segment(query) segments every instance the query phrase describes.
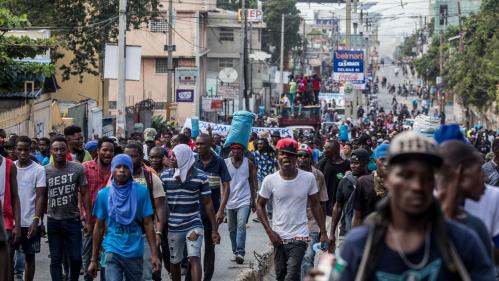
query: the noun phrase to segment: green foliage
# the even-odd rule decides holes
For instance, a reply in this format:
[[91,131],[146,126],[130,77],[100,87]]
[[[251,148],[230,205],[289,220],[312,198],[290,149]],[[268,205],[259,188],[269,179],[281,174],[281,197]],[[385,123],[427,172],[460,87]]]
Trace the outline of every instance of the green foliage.
[[404,38],[404,42],[400,45],[400,55],[403,57],[412,57],[416,55],[416,54],[413,50],[417,45],[416,46],[417,42],[418,35],[417,34],[413,34],[409,36]]
[[[36,26],[43,26],[58,27],[54,34],[64,47],[74,54],[74,58],[68,64],[61,67],[64,79],[69,79],[71,75],[76,75],[82,78],[85,73],[97,75],[99,70],[98,65],[99,59],[103,58],[106,43],[115,42],[118,34],[118,8],[119,0],[0,0],[0,4],[7,6],[16,14],[26,14],[28,19]],[[127,19],[129,28],[139,28],[143,23],[159,16],[158,9],[160,0],[127,0]],[[55,54],[54,58],[61,58],[62,54]]]
[[269,0],[263,3],[264,21],[267,26],[266,30],[262,33],[262,48],[269,50],[271,46],[275,47],[272,53],[272,62],[278,62],[280,53],[281,23],[281,15],[285,14],[285,28],[284,30],[285,36],[284,53],[286,59],[290,50],[291,51],[298,53],[302,47],[302,39],[299,34],[299,27],[302,19],[299,16],[300,12],[296,7],[296,0]]
[[169,131],[173,131],[173,129],[176,125],[175,121],[167,121],[163,116],[155,115],[157,116],[153,116],[152,119],[151,127],[155,129],[159,133],[163,133]]
[[449,61],[448,68],[449,70],[444,77],[448,82],[451,90],[459,95],[465,105],[471,105],[480,108],[485,108],[489,106],[491,102],[497,99],[497,90],[496,86],[499,82],[499,7],[496,1],[492,0],[483,0],[480,11],[476,14],[470,15],[464,22],[464,50],[462,54],[458,54]]
[[43,64],[19,61],[22,59],[29,58],[33,58],[37,55],[42,54],[51,48],[55,47],[56,42],[53,38],[33,39],[27,36],[12,36],[6,32],[12,29],[21,29],[29,27],[30,23],[25,15],[17,16],[13,15],[8,9],[0,8],[0,65],[3,65],[0,69],[0,92],[15,91],[23,90],[24,81],[36,81],[36,87],[42,87],[46,77],[51,75],[55,72],[55,68],[53,64]]

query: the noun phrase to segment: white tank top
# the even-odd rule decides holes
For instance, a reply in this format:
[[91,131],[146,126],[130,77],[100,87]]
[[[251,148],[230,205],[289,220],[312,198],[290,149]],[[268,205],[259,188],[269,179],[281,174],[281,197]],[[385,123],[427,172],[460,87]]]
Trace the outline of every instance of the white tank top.
[[2,159],[2,163],[0,165],[0,207],[3,207],[4,198],[5,194],[6,176],[6,158],[0,155],[0,159]]
[[232,163],[231,158],[224,159],[225,160],[228,171],[231,177],[230,188],[230,193],[227,205],[226,206],[227,209],[236,209],[246,205],[250,205],[251,198],[251,194],[249,182],[249,166],[247,158],[243,158],[243,161],[239,168],[236,169]]

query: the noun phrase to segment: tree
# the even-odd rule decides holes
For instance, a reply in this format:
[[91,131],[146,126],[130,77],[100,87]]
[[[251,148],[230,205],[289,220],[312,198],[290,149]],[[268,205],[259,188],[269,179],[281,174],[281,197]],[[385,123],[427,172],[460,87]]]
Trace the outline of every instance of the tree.
[[302,19],[299,16],[300,12],[296,7],[296,0],[268,0],[263,4],[264,20],[267,26],[266,30],[262,33],[262,48],[270,51],[271,47],[275,47],[272,52],[272,61],[275,62],[279,61],[281,38],[281,15],[285,14],[284,45],[285,62],[290,51],[298,53],[302,45],[302,39],[299,34],[299,27]]
[[[233,11],[237,11],[242,8],[242,3],[240,0],[236,1],[228,0],[217,0],[217,7],[221,9],[229,10]],[[258,7],[257,1],[255,0],[246,0],[245,6],[248,8],[253,8],[253,9]]]
[[[81,79],[84,73],[99,74],[98,61],[103,58],[106,43],[115,42],[118,34],[118,10],[119,0],[0,0],[0,4],[7,7],[16,14],[26,14],[28,19],[36,26],[47,26],[52,27],[54,36],[60,41],[61,46],[73,53],[74,57],[68,65],[63,65],[61,69],[65,80],[69,79],[71,75],[78,75]],[[160,0],[128,0],[127,9],[128,28],[140,28],[142,24],[159,16],[158,9]],[[60,58],[62,54],[55,54],[54,59]]]
[[25,15],[21,16],[14,16],[7,8],[0,8],[0,66],[0,92],[9,91],[16,91],[23,90],[23,81],[35,81],[37,87],[42,88],[46,76],[54,74],[55,68],[53,64],[42,64],[22,61],[22,59],[31,58],[44,53],[51,48],[55,46],[56,42],[53,38],[43,39],[33,39],[27,36],[18,36],[10,35],[7,32],[13,29],[22,29],[30,26],[30,23]]

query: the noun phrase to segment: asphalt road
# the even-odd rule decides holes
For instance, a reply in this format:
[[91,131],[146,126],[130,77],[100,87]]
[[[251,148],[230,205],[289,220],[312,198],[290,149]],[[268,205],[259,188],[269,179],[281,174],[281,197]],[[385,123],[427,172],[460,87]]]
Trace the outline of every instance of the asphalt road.
[[[253,252],[261,253],[269,248],[269,240],[261,224],[253,222],[251,219],[257,215],[252,213],[247,229],[246,255],[244,264],[239,265],[234,262],[230,261],[233,257],[227,224],[225,223],[220,226],[219,232],[221,236],[221,244],[216,247],[216,259],[214,276],[212,280],[217,281],[233,281],[241,272],[250,268],[256,266],[257,262]],[[34,281],[50,281],[50,264],[48,243],[46,238],[42,238],[41,249],[40,253],[36,255],[36,269]],[[163,267],[162,272],[162,280],[170,280],[166,272]],[[83,280],[83,276],[80,276],[80,280]],[[100,280],[99,278],[94,280]]]

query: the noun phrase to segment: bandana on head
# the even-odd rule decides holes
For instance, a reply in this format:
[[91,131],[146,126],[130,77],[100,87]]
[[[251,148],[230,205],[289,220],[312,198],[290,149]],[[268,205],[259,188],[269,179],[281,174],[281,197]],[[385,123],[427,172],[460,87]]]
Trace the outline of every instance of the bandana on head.
[[133,170],[133,163],[131,157],[125,154],[119,154],[112,159],[111,166],[112,174],[118,166],[124,165],[130,170],[130,177],[124,185],[118,185],[113,176],[111,179],[111,184],[109,192],[108,205],[108,209],[109,217],[121,224],[126,225],[130,224],[135,218],[137,207],[137,194],[133,186],[133,180],[132,176]]
[[183,144],[179,144],[173,148],[173,154],[174,154],[177,161],[177,166],[179,167],[175,169],[174,176],[175,178],[179,177],[181,182],[185,182],[188,173],[191,168],[195,162],[194,154],[193,153],[191,149],[187,145]]

